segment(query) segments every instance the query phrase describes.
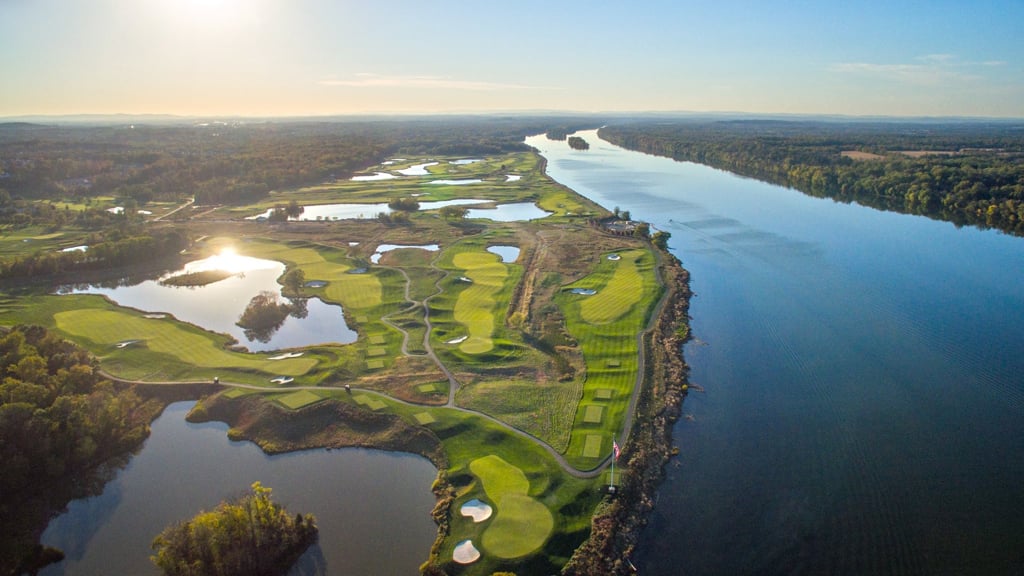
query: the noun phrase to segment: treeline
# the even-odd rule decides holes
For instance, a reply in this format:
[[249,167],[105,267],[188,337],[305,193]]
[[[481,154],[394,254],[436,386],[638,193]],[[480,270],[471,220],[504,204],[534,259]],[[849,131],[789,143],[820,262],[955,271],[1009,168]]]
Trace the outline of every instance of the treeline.
[[486,155],[525,150],[524,137],[543,132],[559,119],[511,117],[504,118],[450,117],[446,118],[313,121],[207,123],[187,125],[132,125],[96,127],[56,127],[28,124],[0,124],[0,186],[12,198],[87,198],[102,195],[134,200],[141,206],[152,200],[176,200],[194,196],[199,204],[245,203],[261,197],[269,191],[347,177],[386,158],[401,155]]
[[293,517],[270,498],[271,489],[254,482],[249,493],[231,502],[222,502],[214,511],[202,512],[187,522],[176,524],[164,530],[153,542],[155,553],[151,560],[168,576],[276,576],[287,573],[288,569],[317,538],[318,532],[314,516],[298,514]]
[[110,230],[106,236],[98,235],[91,236],[87,250],[77,251],[40,252],[0,261],[0,276],[6,280],[28,279],[79,271],[104,269],[154,261],[177,254],[189,245],[187,234],[181,229],[164,228],[146,233],[123,235],[119,229]]
[[888,210],[921,215],[965,225],[993,228],[1024,236],[1024,125],[1009,123],[846,123],[767,121],[672,121],[613,125],[600,129],[601,138],[629,149],[702,164],[798,190],[806,194]]
[[137,448],[149,433],[148,425],[155,409],[146,404],[131,390],[117,390],[98,373],[94,358],[88,353],[40,326],[18,326],[4,333],[0,339],[0,440],[0,556],[0,574],[7,574],[19,568],[29,570],[61,557],[58,553],[43,550],[34,543],[52,511],[65,505],[67,500],[95,484],[91,478],[98,465]]

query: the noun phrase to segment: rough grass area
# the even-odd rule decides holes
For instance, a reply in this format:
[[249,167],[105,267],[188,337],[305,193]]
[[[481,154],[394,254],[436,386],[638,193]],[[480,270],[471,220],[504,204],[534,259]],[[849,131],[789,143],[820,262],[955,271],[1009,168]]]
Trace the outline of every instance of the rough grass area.
[[559,451],[564,451],[567,447],[578,404],[582,395],[583,382],[576,381],[544,383],[525,381],[485,381],[466,385],[459,389],[456,399],[458,404],[488,414],[530,433],[546,442]]

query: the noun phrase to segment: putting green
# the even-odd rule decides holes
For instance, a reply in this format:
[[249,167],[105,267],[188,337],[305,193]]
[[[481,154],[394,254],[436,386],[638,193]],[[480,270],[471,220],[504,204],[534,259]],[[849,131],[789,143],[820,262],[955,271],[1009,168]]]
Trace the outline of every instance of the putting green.
[[316,365],[317,360],[307,357],[293,358],[274,361],[258,355],[230,352],[216,346],[211,339],[187,330],[170,320],[147,319],[126,312],[91,309],[81,309],[56,313],[53,317],[57,327],[68,334],[88,339],[98,344],[114,345],[127,340],[143,340],[149,350],[178,358],[183,363],[205,368],[237,368],[255,370],[270,374],[293,376],[303,375]]
[[457,267],[465,270],[465,276],[473,281],[471,285],[459,293],[454,309],[454,319],[465,326],[468,332],[468,337],[458,348],[468,354],[480,354],[490,351],[494,346],[492,336],[494,329],[494,317],[497,304],[496,296],[501,290],[508,275],[508,268],[500,262],[500,256],[486,252],[464,252],[454,255],[453,264]]
[[540,502],[528,495],[529,481],[522,470],[497,456],[493,455],[473,460],[469,466],[472,473],[478,477],[489,500],[495,504],[495,515],[483,534],[482,546],[490,554],[499,558],[508,559],[524,556],[540,548],[554,529],[554,519],[549,510]]
[[645,277],[641,273],[637,263],[647,252],[643,250],[628,250],[620,253],[621,259],[615,262],[615,269],[607,283],[594,295],[589,297],[580,304],[580,312],[583,320],[592,324],[606,324],[614,321],[626,314],[643,298]]

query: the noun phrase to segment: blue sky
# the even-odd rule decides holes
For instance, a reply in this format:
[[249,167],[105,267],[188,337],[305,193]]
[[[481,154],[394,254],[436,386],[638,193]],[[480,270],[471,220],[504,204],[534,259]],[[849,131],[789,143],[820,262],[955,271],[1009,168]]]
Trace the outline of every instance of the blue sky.
[[193,115],[292,115],[511,111],[522,110],[593,111],[733,111],[759,113],[943,116],[951,115],[1024,117],[1024,0],[941,2],[608,1],[524,0],[503,3],[458,1],[357,0],[0,0],[0,116],[91,113],[163,113]]

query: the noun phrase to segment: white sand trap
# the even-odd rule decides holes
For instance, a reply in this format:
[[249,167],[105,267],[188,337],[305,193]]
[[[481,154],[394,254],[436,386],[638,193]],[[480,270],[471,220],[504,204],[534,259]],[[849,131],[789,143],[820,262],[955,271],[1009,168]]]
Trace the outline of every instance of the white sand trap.
[[510,174],[506,175],[506,179],[507,178],[506,182],[511,182],[518,181],[523,177],[520,175],[515,175]]
[[303,356],[303,352],[293,352],[291,353],[286,353],[276,356],[268,358],[268,360],[280,360],[299,357]]
[[621,256],[618,254],[612,254],[607,257],[608,260],[615,261],[621,260]]
[[446,341],[446,344],[458,344],[468,339],[468,336],[462,336],[457,338],[456,338]]
[[146,314],[145,313],[144,318],[149,319],[163,319],[167,318],[167,314],[157,313],[153,313],[151,314]]
[[138,340],[127,340],[129,341],[124,341],[117,344],[116,345],[115,347],[121,349],[125,348],[129,346],[138,342],[140,341]]
[[286,384],[290,383],[294,381],[294,378],[289,377],[285,377],[281,376],[283,377],[278,377],[270,380],[273,382],[279,384]]
[[457,279],[460,281],[468,283],[473,283],[473,280],[467,277],[463,276],[462,276]]
[[479,523],[488,519],[492,514],[492,508],[485,503],[477,499],[473,499],[465,503],[460,509],[461,514],[464,516],[472,517],[475,523]]
[[463,564],[469,564],[478,560],[481,556],[480,552],[476,549],[471,540],[464,540],[455,546],[453,554],[453,560],[458,563]]

